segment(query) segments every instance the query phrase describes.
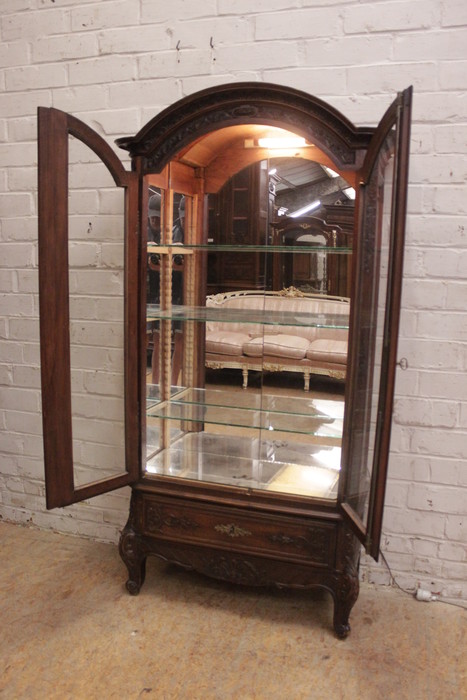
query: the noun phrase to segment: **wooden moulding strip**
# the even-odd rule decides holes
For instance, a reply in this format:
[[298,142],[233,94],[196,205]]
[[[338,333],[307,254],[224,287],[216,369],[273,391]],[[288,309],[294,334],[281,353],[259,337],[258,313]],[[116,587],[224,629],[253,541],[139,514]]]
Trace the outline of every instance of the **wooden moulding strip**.
[[172,245],[148,245],[147,250],[149,253],[158,254],[163,254],[182,255],[184,256],[189,255],[193,255],[194,251],[191,249],[179,244],[174,244]]
[[[171,383],[171,345],[172,325],[170,321],[161,321],[161,351],[162,355],[161,388],[161,398],[166,401],[170,401]],[[161,272],[160,276],[161,292],[161,306],[164,311],[170,310],[172,303],[172,271],[173,263],[171,255],[165,255],[161,263]],[[169,189],[165,194],[163,201],[164,213],[164,240],[169,246],[172,242],[173,198],[173,192]],[[162,448],[167,448],[170,443],[170,429],[166,421],[162,421],[161,430]]]

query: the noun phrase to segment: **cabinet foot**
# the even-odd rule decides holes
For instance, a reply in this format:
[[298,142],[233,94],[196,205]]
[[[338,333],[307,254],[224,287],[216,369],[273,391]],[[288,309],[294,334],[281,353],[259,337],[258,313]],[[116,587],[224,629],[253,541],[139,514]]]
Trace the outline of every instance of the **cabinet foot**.
[[125,585],[127,590],[130,594],[135,596],[139,594],[144,578],[144,574],[141,576],[134,576],[133,578],[130,572],[130,576],[127,581]]
[[333,624],[335,632],[339,638],[344,639],[349,633],[351,628],[349,622],[350,613],[358,597],[359,591],[358,569],[354,574],[346,573],[339,576],[334,594],[334,613]]
[[139,592],[144,582],[146,567],[146,559],[147,553],[143,550],[141,538],[132,528],[127,525],[123,531],[120,539],[119,548],[120,555],[128,570],[129,577],[126,583],[126,588],[131,595],[137,595]]
[[346,624],[337,624],[339,625],[334,624],[334,629],[337,635],[340,639],[345,639],[348,635],[351,629],[349,624],[348,623]]

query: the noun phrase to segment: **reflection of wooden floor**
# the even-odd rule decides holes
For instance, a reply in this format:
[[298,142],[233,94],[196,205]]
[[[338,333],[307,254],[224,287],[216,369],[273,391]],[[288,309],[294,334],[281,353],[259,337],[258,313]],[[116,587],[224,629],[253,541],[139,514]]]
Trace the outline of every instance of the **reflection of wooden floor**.
[[[240,373],[232,370],[206,372],[205,391],[200,392],[207,402],[181,419],[177,403],[169,421],[173,439],[167,450],[158,451],[159,418],[148,418],[147,428],[153,430],[148,471],[152,474],[169,474],[188,479],[199,479],[234,486],[245,486],[287,493],[335,499],[339,471],[344,392],[344,385],[336,380],[321,377],[311,384],[309,393],[304,391],[301,377],[294,373],[272,373],[262,378],[260,373],[252,373],[251,381],[246,389],[242,387]],[[266,404],[265,396],[271,396],[270,410],[252,407]],[[220,394],[223,398],[220,406],[215,404]],[[250,407],[243,410],[237,409],[242,403]],[[269,474],[272,465],[278,473]],[[269,476],[264,481],[264,468]]]
[[326,377],[311,376],[309,393],[303,390],[303,378],[296,373],[279,372],[266,374],[262,379],[260,373],[250,372],[248,388],[244,390],[241,385],[241,374],[238,370],[225,370],[206,370],[206,388],[223,388],[233,391],[258,393],[262,391],[267,394],[304,398],[319,398],[329,400],[343,400],[345,392],[345,382]]
[[[341,402],[344,398],[345,386],[344,382],[325,377],[310,378],[310,392],[305,392],[303,388],[303,378],[296,373],[290,373],[284,372],[267,374],[262,377],[259,373],[250,372],[248,388],[243,389],[241,385],[241,374],[234,370],[206,370],[206,388],[224,389],[229,392],[240,393],[246,392],[289,397],[292,401],[296,398],[305,399],[324,399],[328,401],[337,400]],[[298,433],[293,435],[293,440],[298,443],[307,444],[336,445],[336,438],[318,437],[312,434]],[[230,434],[241,436],[252,436],[257,435],[257,431],[232,426],[228,428]],[[291,440],[290,434],[275,430],[274,439]],[[210,425],[209,431],[215,433],[225,433],[226,426]]]
[[[243,389],[241,383],[241,373],[235,370],[206,370],[206,380],[205,389],[224,389],[230,392],[247,392],[259,394],[262,390],[265,394],[303,398],[334,400],[343,400],[345,392],[345,382],[326,377],[311,376],[309,393],[303,390],[303,380],[301,376],[295,373],[288,373],[284,372],[267,374],[262,381],[259,373],[251,373],[247,389]],[[146,374],[148,384],[151,383],[151,370]]]

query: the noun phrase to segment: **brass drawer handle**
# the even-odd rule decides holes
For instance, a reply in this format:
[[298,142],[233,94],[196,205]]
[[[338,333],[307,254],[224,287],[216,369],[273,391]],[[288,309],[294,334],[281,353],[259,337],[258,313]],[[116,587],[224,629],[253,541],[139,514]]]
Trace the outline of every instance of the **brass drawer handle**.
[[225,524],[216,525],[214,529],[217,531],[227,535],[233,538],[238,537],[251,536],[252,534],[249,530],[243,529],[239,527],[234,524],[230,523],[231,524]]

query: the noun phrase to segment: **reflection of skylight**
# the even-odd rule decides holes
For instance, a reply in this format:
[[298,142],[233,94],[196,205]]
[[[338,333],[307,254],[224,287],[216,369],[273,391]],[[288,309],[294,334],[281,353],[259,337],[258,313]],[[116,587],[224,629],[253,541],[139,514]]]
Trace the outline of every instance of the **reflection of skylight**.
[[321,201],[320,200],[316,200],[311,203],[301,208],[290,214],[289,215],[290,217],[295,218],[305,214],[316,209],[321,205]]
[[353,200],[355,200],[356,194],[355,188],[349,187],[342,190],[342,191],[348,199]]
[[322,167],[326,173],[330,178],[335,178],[339,177],[339,173],[338,173],[327,166],[322,165]]

